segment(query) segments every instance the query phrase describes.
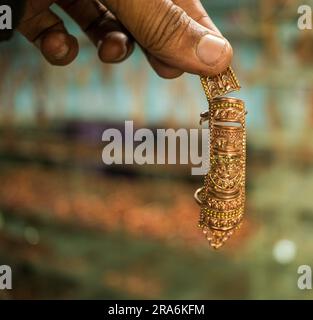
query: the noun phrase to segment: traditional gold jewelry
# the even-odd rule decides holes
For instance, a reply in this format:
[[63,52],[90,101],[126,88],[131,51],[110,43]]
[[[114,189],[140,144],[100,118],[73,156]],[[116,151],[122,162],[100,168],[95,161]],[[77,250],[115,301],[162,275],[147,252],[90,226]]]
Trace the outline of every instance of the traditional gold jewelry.
[[215,98],[240,89],[240,85],[236,76],[233,71],[231,67],[228,67],[225,71],[213,77],[201,77],[201,81],[207,98],[209,101]]
[[219,96],[240,88],[238,81],[231,68],[228,68],[224,73],[212,78],[202,77],[201,79],[209,104],[209,109],[201,114],[200,124],[209,120],[210,138],[209,144],[210,148],[210,168],[204,180],[204,186],[196,191],[195,196],[196,201],[201,206],[199,225],[202,229],[212,247],[217,248],[221,247],[228,238],[232,235],[234,230],[240,227],[244,213],[245,195],[246,144],[246,135],[245,120],[246,112],[243,100],[232,98],[221,97]]

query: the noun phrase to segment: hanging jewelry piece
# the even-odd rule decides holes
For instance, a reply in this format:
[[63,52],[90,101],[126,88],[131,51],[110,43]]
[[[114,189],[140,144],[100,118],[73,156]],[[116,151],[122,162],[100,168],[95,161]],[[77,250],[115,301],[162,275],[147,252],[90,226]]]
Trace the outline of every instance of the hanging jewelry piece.
[[225,242],[241,224],[244,215],[245,193],[246,144],[246,137],[245,118],[246,114],[244,102],[238,99],[225,97],[220,97],[234,90],[239,90],[240,86],[233,70],[229,67],[226,71],[214,77],[201,77],[201,81],[209,104],[208,110],[201,113],[200,125],[205,121],[209,121],[210,136],[209,142],[210,154],[210,167],[208,172],[204,179],[204,186],[196,191],[195,198],[200,206],[200,216],[199,225],[206,237],[212,247],[217,249],[222,246]]

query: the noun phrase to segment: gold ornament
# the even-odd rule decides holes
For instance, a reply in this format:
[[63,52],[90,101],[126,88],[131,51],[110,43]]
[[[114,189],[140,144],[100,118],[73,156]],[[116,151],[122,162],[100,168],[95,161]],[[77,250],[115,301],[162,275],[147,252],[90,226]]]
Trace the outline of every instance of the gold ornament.
[[201,114],[200,124],[209,120],[210,138],[209,144],[210,150],[210,167],[208,172],[204,179],[204,186],[196,191],[195,198],[201,208],[200,213],[199,227],[201,227],[211,246],[216,249],[222,246],[225,242],[241,224],[244,215],[245,195],[246,144],[246,133],[245,120],[246,112],[244,102],[239,99],[224,97],[220,96],[240,88],[238,81],[230,66],[226,71],[212,78],[202,77],[201,79],[209,104],[209,109]]
[[211,77],[201,77],[201,80],[208,102],[217,97],[220,97],[230,92],[240,90],[240,85],[238,80],[231,67],[228,67],[225,71],[215,76]]

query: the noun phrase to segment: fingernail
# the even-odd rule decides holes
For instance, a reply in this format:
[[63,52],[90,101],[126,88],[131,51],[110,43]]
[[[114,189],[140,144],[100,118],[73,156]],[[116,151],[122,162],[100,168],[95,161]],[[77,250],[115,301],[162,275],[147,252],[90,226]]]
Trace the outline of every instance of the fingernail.
[[128,38],[124,33],[117,31],[113,31],[108,34],[107,33],[106,39],[110,44],[111,49],[107,49],[107,53],[110,54],[113,59],[114,56],[114,61],[117,62],[124,59],[126,56],[128,52],[128,45],[127,47],[128,42]]
[[56,60],[60,60],[65,58],[69,52],[70,48],[69,47],[66,43],[63,43],[58,49],[56,53],[54,53],[54,57]]
[[127,54],[128,50],[128,48],[127,46],[128,40],[127,36],[123,33],[119,32],[113,32],[112,31],[111,36],[117,38],[121,42],[122,46],[121,50],[119,55],[117,55],[115,60],[118,61],[124,59]]
[[227,43],[225,39],[209,34],[203,36],[198,44],[197,51],[197,55],[200,60],[204,63],[208,65],[213,65],[217,63],[222,57],[226,51],[226,49]]

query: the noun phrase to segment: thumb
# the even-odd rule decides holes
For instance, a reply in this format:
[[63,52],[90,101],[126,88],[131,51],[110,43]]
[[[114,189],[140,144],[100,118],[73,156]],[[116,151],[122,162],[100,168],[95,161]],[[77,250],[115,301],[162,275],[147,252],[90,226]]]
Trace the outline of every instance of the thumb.
[[191,18],[183,9],[176,5],[170,0],[103,0],[110,9],[122,23],[132,34],[138,43],[147,51],[157,59],[174,68],[191,73],[207,76],[214,75],[223,71],[230,65],[232,57],[232,49],[228,41],[215,30],[209,29],[201,25]]

